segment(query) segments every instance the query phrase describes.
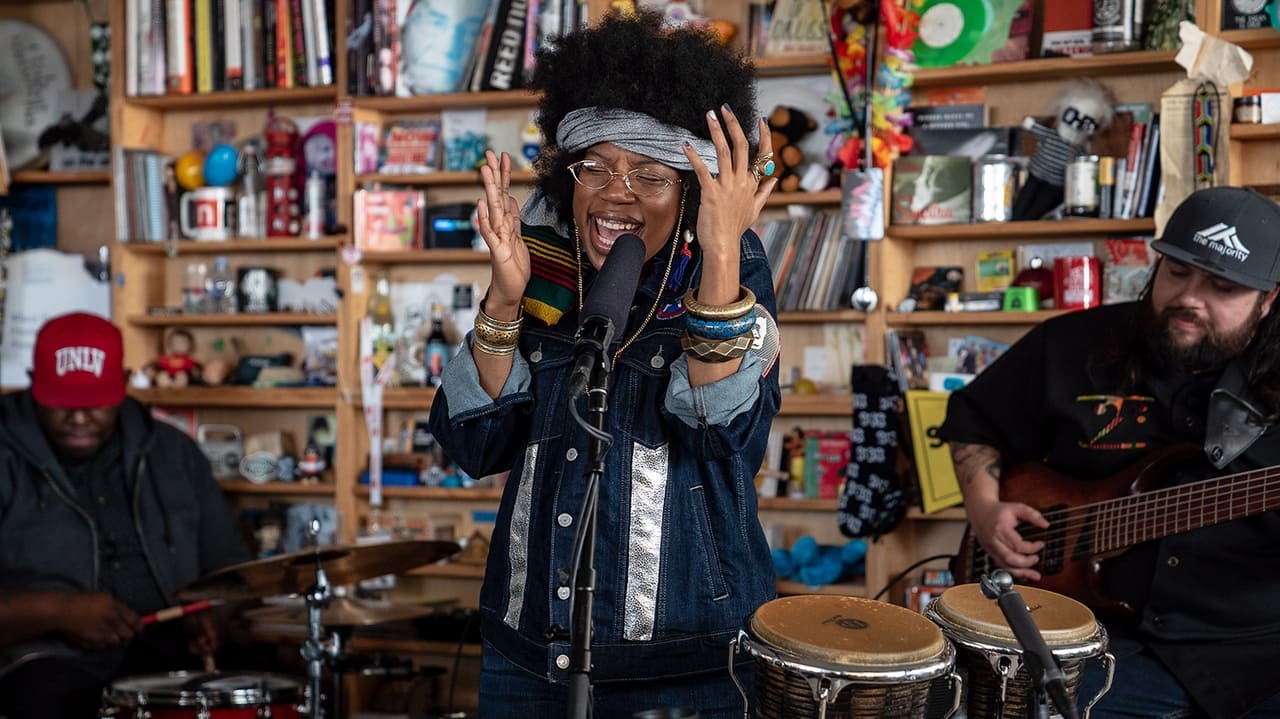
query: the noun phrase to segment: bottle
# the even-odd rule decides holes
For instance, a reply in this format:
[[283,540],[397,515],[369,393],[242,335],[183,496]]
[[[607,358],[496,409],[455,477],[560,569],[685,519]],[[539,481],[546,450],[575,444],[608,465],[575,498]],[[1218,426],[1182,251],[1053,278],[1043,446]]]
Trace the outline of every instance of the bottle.
[[202,263],[188,263],[186,270],[186,279],[183,290],[183,313],[204,313],[209,311],[206,294],[206,284],[208,280],[206,264]]
[[367,314],[372,322],[373,363],[376,370],[380,368],[393,351],[394,335],[394,319],[391,308],[389,275],[384,271],[379,271],[375,279],[375,288],[368,301]]
[[238,236],[246,238],[262,238],[266,236],[265,217],[266,198],[265,184],[255,146],[249,143],[243,151],[243,168],[236,194],[238,218]]
[[427,382],[434,387],[439,387],[441,383],[442,372],[449,359],[451,347],[444,332],[443,323],[444,308],[442,304],[437,303],[432,306],[432,321],[430,330],[426,339],[425,356],[424,360]]
[[237,310],[236,293],[236,281],[230,269],[228,259],[224,256],[219,256],[215,258],[213,271],[207,275],[205,286],[205,301],[209,312],[228,314],[235,314]]
[[324,236],[325,227],[326,183],[318,171],[312,170],[305,184],[305,199],[306,203],[304,229],[305,236],[309,239],[318,239]]

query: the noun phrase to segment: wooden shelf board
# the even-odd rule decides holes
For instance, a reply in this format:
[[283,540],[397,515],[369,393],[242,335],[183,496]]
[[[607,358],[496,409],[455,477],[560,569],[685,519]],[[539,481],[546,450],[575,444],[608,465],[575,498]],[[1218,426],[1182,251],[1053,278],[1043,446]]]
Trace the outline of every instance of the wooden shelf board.
[[949,326],[1034,325],[1067,312],[1063,310],[1042,310],[1033,312],[1008,312],[1002,311],[972,312],[919,311],[907,313],[887,313],[887,327],[916,326]]
[[838,322],[842,323],[863,322],[867,319],[866,313],[852,310],[834,310],[832,311],[787,311],[778,313],[777,321],[781,323],[804,324],[817,324]]
[[338,94],[335,85],[313,88],[273,89],[211,92],[196,94],[128,97],[125,101],[131,105],[165,111],[186,110],[223,109],[230,107],[250,107],[280,105],[300,105],[336,101]]
[[916,507],[908,508],[905,518],[909,521],[966,521],[966,515],[963,507],[949,507],[930,513],[926,513]]
[[[500,500],[503,490],[499,488],[486,487],[482,488],[455,488],[412,486],[383,486],[382,493],[384,498],[394,498],[430,500],[482,502],[496,502]],[[355,491],[357,496],[367,498],[370,493],[370,488],[364,484],[356,486]]]
[[920,68],[915,71],[913,87],[920,88],[963,85],[967,84],[984,85],[1008,83],[1022,83],[1042,80],[1063,79],[1087,76],[1093,77],[1182,71],[1174,62],[1175,51],[1138,51],[1122,53],[1103,54],[1086,57],[1038,58],[1012,62],[957,66],[942,68]]
[[827,74],[831,72],[829,55],[823,53],[814,54],[758,56],[752,58],[759,76],[785,76]]
[[411,250],[361,252],[360,263],[369,265],[392,264],[396,265],[407,264],[461,264],[488,263],[491,255],[487,252],[464,249],[409,249]]
[[[385,173],[360,174],[355,176],[355,186],[360,187],[370,183],[378,183],[391,185],[436,186],[478,186],[483,182],[479,170],[471,171],[444,171],[428,173],[415,173],[409,174]],[[510,180],[514,183],[532,183],[537,177],[531,169],[512,169]]]
[[192,254],[227,254],[281,252],[332,252],[346,239],[346,235],[336,235],[317,239],[272,237],[255,239],[239,239],[223,241],[196,241],[186,240],[157,242],[133,241],[115,245],[134,254],[166,254],[173,256]]
[[371,110],[389,113],[408,113],[467,107],[501,108],[532,107],[538,103],[539,94],[526,90],[512,90],[478,93],[450,93],[419,95],[407,97],[355,97],[351,99],[354,108]]
[[834,584],[818,586],[811,586],[795,581],[779,579],[777,583],[777,590],[779,595],[799,595],[814,594],[865,597],[867,592],[865,584],[856,582],[843,582]]
[[218,484],[224,492],[241,494],[326,496],[333,496],[336,487],[331,483],[315,483],[305,484],[297,482],[288,482],[274,481],[261,484],[257,484],[243,479],[218,480]]
[[1227,30],[1215,33],[1222,39],[1249,50],[1255,50],[1280,47],[1280,34],[1272,27],[1241,30]]
[[1244,142],[1259,141],[1268,141],[1280,139],[1280,123],[1264,124],[1241,124],[1237,123],[1230,125],[1230,139]]
[[839,503],[837,499],[820,499],[777,497],[771,498],[759,498],[758,502],[760,510],[779,511],[836,511]]
[[408,570],[404,574],[415,576],[422,576],[443,578],[470,579],[483,580],[485,567],[481,565],[464,564],[453,562],[451,563],[426,565]]
[[773,192],[766,200],[766,206],[773,206],[794,204],[809,205],[838,205],[841,201],[841,190],[837,188],[813,192]]
[[1102,219],[1068,219],[1053,221],[1035,221],[980,223],[941,225],[891,225],[886,230],[886,234],[896,239],[909,239],[919,241],[951,241],[963,239],[981,239],[1021,237],[1044,237],[1094,235],[1119,235],[1153,233],[1154,221],[1151,217],[1126,220]]
[[276,312],[276,313],[206,314],[181,314],[133,315],[128,318],[128,322],[135,326],[157,327],[180,326],[194,327],[227,326],[324,325],[334,325],[338,322],[336,314],[323,313]]
[[[383,409],[390,409],[415,411],[420,410],[425,412],[429,409],[434,398],[435,388],[429,387],[398,387],[384,390],[383,399]],[[358,396],[356,401],[361,401]]]
[[850,417],[852,412],[852,395],[847,393],[833,394],[798,394],[783,392],[779,416],[807,416]]
[[47,184],[62,185],[109,184],[111,180],[111,174],[109,170],[94,171],[64,171],[28,170],[17,170],[12,173],[11,180],[13,185],[43,185]]
[[332,387],[263,388],[237,386],[233,387],[201,387],[136,389],[130,390],[130,395],[148,405],[171,407],[227,407],[291,409],[298,408],[333,408],[338,400],[337,389]]

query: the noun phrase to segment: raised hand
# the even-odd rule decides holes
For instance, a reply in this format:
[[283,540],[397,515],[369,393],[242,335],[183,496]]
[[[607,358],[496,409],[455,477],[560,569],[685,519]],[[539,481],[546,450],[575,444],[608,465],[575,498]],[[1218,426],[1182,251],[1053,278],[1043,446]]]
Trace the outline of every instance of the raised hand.
[[65,594],[60,600],[66,605],[59,609],[60,624],[58,629],[70,642],[87,649],[99,649],[126,643],[142,629],[139,616],[128,607],[112,596],[104,593],[87,594]]
[[480,168],[485,195],[478,203],[478,219],[480,233],[490,251],[492,277],[485,310],[496,319],[514,319],[514,313],[509,317],[500,317],[497,313],[518,308],[531,275],[529,255],[521,235],[520,209],[516,200],[510,193],[511,159],[504,151],[500,159],[492,150],[486,150],[487,163]]
[[[736,256],[741,236],[759,216],[767,198],[779,181],[775,178],[758,178],[753,169],[754,158],[750,155],[749,142],[737,117],[727,105],[706,115],[712,141],[716,149],[720,174],[714,176],[689,144],[683,147],[701,187],[701,201],[696,233],[704,254],[713,257]],[[772,153],[771,137],[764,119],[759,119],[760,157]]]

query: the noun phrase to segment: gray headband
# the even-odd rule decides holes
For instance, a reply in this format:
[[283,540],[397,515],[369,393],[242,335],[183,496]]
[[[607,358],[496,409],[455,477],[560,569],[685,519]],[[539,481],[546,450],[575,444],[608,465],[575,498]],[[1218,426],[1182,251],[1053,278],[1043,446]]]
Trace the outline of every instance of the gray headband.
[[[664,123],[649,115],[619,108],[593,106],[570,111],[557,126],[556,143],[563,150],[570,153],[580,151],[600,143],[610,143],[624,150],[640,154],[681,171],[692,171],[692,167],[682,149],[682,143],[688,141],[713,175],[719,174],[717,154],[713,143],[683,128]],[[536,190],[522,209],[522,218],[527,224],[556,225],[541,193]],[[751,142],[757,142],[758,130],[754,121],[747,136]]]

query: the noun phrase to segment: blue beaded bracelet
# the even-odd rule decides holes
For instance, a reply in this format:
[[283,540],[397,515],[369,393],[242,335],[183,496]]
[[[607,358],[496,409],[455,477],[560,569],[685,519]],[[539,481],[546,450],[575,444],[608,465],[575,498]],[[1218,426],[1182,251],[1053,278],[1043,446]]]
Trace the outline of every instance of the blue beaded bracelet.
[[700,318],[690,313],[686,313],[686,326],[692,334],[709,339],[731,339],[750,332],[756,322],[756,316],[754,307],[745,315],[738,318],[726,320],[711,320]]

